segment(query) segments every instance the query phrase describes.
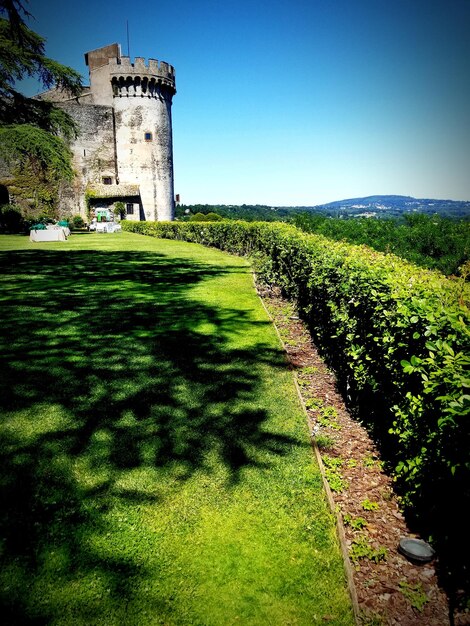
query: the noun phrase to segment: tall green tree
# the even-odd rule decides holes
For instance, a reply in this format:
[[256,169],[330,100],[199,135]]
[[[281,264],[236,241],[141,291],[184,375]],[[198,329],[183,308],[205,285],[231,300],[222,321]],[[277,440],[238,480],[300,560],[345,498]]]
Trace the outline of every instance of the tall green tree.
[[61,180],[72,178],[71,154],[66,143],[77,135],[77,128],[71,117],[62,109],[47,101],[25,96],[17,88],[17,83],[26,78],[34,78],[46,89],[56,87],[73,96],[78,96],[82,88],[81,77],[78,72],[47,57],[45,53],[45,39],[30,29],[24,21],[32,17],[21,0],[0,0],[0,157],[11,167],[15,174],[34,177],[38,182],[57,189]]

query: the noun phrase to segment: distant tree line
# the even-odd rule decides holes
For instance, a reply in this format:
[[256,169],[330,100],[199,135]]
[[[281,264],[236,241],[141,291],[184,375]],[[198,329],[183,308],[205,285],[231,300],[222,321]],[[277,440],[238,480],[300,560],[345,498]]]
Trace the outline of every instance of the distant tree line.
[[459,269],[468,261],[470,253],[470,221],[444,218],[437,215],[431,216],[419,213],[405,214],[402,219],[374,219],[366,218],[344,219],[331,219],[324,216],[305,213],[293,216],[292,222],[304,232],[317,233],[338,241],[343,240],[356,244],[363,244],[382,252],[393,253],[420,266],[441,271],[447,275],[456,275],[462,273]]
[[177,207],[176,218],[181,221],[214,221],[218,219],[237,219],[247,221],[288,221],[305,232],[317,233],[334,240],[342,240],[359,245],[363,244],[382,252],[395,254],[420,266],[439,270],[447,275],[458,275],[469,270],[459,270],[469,261],[470,251],[470,221],[466,219],[454,219],[421,213],[405,213],[399,218],[365,218],[361,217],[337,218],[331,216],[329,212],[323,213],[320,208],[316,211],[293,207],[271,207],[264,205],[184,205]]
[[206,215],[210,213],[216,214],[225,219],[236,219],[246,221],[283,221],[287,220],[292,211],[289,207],[270,207],[266,205],[223,205],[195,204],[193,205],[181,205],[177,207],[175,215],[178,220],[190,220],[192,216],[199,214]]

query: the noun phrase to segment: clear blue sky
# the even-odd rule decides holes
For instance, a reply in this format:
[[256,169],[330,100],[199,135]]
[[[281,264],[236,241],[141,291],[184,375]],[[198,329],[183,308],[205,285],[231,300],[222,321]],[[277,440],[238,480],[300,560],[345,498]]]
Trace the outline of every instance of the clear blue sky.
[[130,35],[130,55],[165,60],[176,67],[177,92],[173,106],[175,189],[184,204],[201,203],[291,205],[313,205],[346,198],[377,194],[399,194],[433,198],[470,200],[470,0],[176,0],[164,1],[132,0],[94,1],[30,0],[28,7],[36,20],[29,25],[47,39],[46,54],[84,73],[85,85],[89,80],[83,58],[84,52],[115,42],[122,43],[122,54],[127,54],[126,20]]

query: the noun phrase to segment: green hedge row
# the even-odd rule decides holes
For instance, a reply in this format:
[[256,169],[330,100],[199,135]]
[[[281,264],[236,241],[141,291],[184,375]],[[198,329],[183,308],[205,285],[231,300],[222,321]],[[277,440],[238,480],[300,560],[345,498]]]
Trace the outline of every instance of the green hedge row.
[[250,256],[266,281],[281,287],[285,295],[297,302],[301,317],[307,322],[316,341],[328,362],[334,367],[341,387],[351,407],[372,429],[381,444],[384,455],[392,465],[404,505],[412,512],[422,532],[439,544],[452,542],[463,527],[465,503],[470,504],[470,430],[468,426],[469,390],[469,290],[463,280],[451,280],[436,272],[421,269],[393,255],[386,255],[364,247],[330,240],[318,235],[306,234],[287,224],[228,222],[214,223],[122,223],[126,230],[158,237],[180,239],[216,247],[234,253]]

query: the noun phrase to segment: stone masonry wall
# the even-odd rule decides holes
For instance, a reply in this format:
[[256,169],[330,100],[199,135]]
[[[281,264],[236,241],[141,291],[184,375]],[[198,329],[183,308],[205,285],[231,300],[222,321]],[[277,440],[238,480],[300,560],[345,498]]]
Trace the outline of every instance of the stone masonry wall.
[[116,166],[113,119],[113,111],[112,107],[69,102],[61,105],[73,118],[80,127],[80,134],[71,147],[73,155],[73,164],[77,175],[72,186],[63,189],[61,195],[61,212],[66,211],[72,214],[80,213],[86,219],[86,206],[85,193],[88,183],[101,183],[103,177],[111,177],[115,183],[116,173]]

